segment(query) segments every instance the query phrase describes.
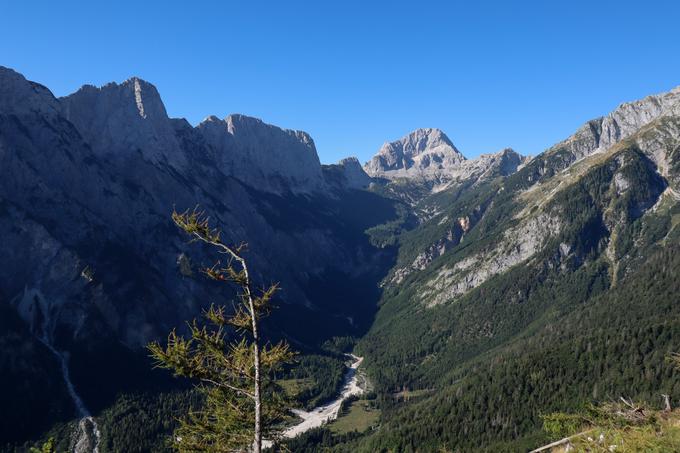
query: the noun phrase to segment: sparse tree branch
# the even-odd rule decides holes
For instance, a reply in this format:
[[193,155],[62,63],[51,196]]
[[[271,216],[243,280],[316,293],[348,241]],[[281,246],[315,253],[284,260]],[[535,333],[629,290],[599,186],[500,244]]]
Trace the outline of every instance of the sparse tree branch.
[[238,394],[242,394],[251,398],[254,398],[254,394],[253,394],[246,390],[238,387],[233,386],[223,382],[219,382],[211,379],[205,378],[201,378],[200,380],[218,387],[223,387],[232,390]]

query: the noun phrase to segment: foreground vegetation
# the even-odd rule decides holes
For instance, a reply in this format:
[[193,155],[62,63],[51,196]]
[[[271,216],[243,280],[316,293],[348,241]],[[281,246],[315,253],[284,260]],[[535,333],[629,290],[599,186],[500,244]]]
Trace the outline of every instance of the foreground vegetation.
[[172,448],[182,452],[228,452],[252,448],[253,453],[261,453],[264,439],[277,439],[278,427],[287,412],[285,393],[276,385],[274,377],[284,364],[290,363],[295,355],[284,340],[274,345],[266,344],[262,338],[260,320],[271,312],[271,300],[278,288],[275,284],[257,293],[254,288],[247,263],[242,254],[245,245],[232,246],[222,242],[219,230],[214,229],[202,212],[173,213],[173,222],[194,240],[204,242],[226,256],[227,261],[202,270],[207,277],[218,282],[233,282],[239,289],[236,301],[231,308],[213,305],[204,313],[208,325],[198,323],[195,319],[189,324],[190,338],[184,338],[173,331],[169,334],[166,347],[156,342],[149,345],[150,352],[156,361],[157,367],[172,370],[175,375],[197,381],[196,390],[203,396],[198,409],[189,411],[173,434]]
[[[670,395],[660,394],[664,401],[664,410],[658,410],[644,403],[635,403],[622,397],[617,401],[596,406],[588,404],[585,409],[572,413],[553,413],[543,417],[544,430],[552,438],[561,439],[537,450],[550,452],[562,449],[579,452],[610,452],[614,451],[627,453],[642,452],[667,452],[680,450],[680,411],[672,411]],[[680,363],[680,355],[673,353],[667,359],[677,367]]]
[[598,406],[590,406],[585,410],[571,414],[556,413],[544,417],[544,427],[549,436],[555,438],[566,437],[537,450],[549,452],[566,449],[576,452],[613,452],[634,453],[639,452],[662,453],[680,450],[680,411],[660,410],[650,408],[643,404],[636,404],[623,400]]

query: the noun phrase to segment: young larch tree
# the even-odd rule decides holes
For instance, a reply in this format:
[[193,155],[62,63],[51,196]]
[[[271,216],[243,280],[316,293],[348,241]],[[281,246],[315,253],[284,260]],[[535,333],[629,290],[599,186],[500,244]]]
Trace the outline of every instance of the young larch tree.
[[285,341],[274,345],[262,343],[259,321],[270,312],[272,298],[278,289],[276,283],[261,291],[254,290],[247,263],[242,254],[245,245],[231,246],[222,241],[219,230],[213,229],[204,213],[195,209],[184,213],[172,212],[173,222],[194,240],[204,242],[226,256],[226,264],[218,263],[201,271],[209,278],[219,282],[231,282],[237,286],[237,300],[231,311],[220,305],[212,304],[203,314],[208,323],[200,323],[195,320],[188,324],[189,334],[186,338],[173,331],[169,334],[165,348],[157,342],[149,344],[149,349],[157,367],[169,369],[176,375],[196,380],[198,389],[204,394],[204,405],[199,411],[191,410],[174,433],[172,446],[180,452],[208,451],[213,452],[251,451],[261,453],[263,437],[275,441],[280,434],[275,428],[285,414],[287,408],[285,395],[273,380],[274,372],[284,364],[292,361],[294,353]]

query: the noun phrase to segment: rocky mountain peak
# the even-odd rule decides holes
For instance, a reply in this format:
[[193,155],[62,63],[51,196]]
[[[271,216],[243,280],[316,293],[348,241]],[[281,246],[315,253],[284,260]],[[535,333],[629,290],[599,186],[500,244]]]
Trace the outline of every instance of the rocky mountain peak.
[[154,85],[137,77],[133,77],[119,84],[114,82],[98,87],[86,84],[73,94],[60,99],[67,119],[76,125],[96,153],[123,159],[130,153],[141,152],[144,157],[153,162],[167,162],[175,166],[182,166],[185,160],[175,136],[175,132],[160,96]]
[[458,154],[460,154],[451,141],[444,132],[436,128],[421,128],[415,130],[396,142],[388,143],[383,147],[393,145],[402,146],[405,153],[416,155],[420,154],[425,151],[439,147],[444,146],[453,150]]
[[492,156],[498,161],[498,170],[501,175],[507,176],[517,171],[517,168],[527,161],[527,157],[522,155],[513,149],[511,148],[504,148]]
[[229,129],[228,123],[214,115],[210,115],[197,125],[196,129],[215,150],[217,152],[218,158],[223,153],[225,149],[233,146],[233,136]]
[[454,145],[445,133],[439,129],[435,128],[420,128],[407,135],[402,139],[407,147],[412,146],[416,152],[443,145],[450,147],[458,152]]
[[370,184],[371,179],[366,173],[356,157],[348,157],[342,159],[336,164],[328,165],[324,165],[323,169],[326,181],[331,183],[331,185],[342,188],[360,189],[365,188]]
[[489,154],[481,154],[478,158],[464,162],[462,167],[467,169],[472,174],[478,171],[480,179],[486,179],[498,176],[508,176],[516,172],[521,165],[526,162],[527,158],[523,156],[511,148],[505,148],[495,153]]
[[112,82],[102,86],[84,85],[76,92],[61,99],[67,107],[67,113],[71,113],[68,109],[76,104],[89,102],[104,107],[118,111],[127,115],[137,116],[143,119],[150,119],[156,121],[164,121],[168,119],[167,113],[158,91],[154,85],[138,77],[132,77],[121,83]]
[[385,143],[374,157],[363,167],[370,176],[377,176],[390,178],[399,177],[433,175],[444,172],[460,164],[465,158],[441,130],[434,128],[427,128],[416,130],[394,142]]
[[357,157],[353,156],[351,156],[342,159],[338,161],[338,165],[341,165],[347,167],[354,167],[358,166],[361,167],[361,165]]

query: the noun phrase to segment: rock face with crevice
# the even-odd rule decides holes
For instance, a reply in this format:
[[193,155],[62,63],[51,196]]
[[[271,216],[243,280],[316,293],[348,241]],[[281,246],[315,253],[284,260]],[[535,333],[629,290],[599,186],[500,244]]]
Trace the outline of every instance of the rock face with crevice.
[[151,84],[134,76],[122,83],[110,83],[101,87],[85,85],[76,92],[59,100],[63,108],[64,117],[78,129],[96,154],[117,161],[123,161],[130,158],[130,154],[141,153],[145,159],[157,164],[164,163],[180,168],[186,165],[186,159],[180,148],[174,129],[156,88]]

